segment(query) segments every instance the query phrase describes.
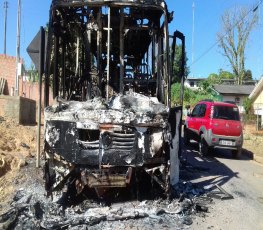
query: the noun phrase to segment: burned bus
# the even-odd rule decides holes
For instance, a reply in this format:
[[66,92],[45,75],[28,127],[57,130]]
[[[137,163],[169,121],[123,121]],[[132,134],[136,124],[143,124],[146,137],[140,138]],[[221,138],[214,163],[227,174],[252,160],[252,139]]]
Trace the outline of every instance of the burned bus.
[[[171,75],[173,68],[174,50],[176,43],[176,38],[183,40],[183,36],[179,31],[169,37],[168,24],[173,20],[173,14],[168,11],[167,6],[164,0],[89,0],[85,1],[75,0],[53,0],[51,5],[45,57],[45,102],[49,99],[48,87],[52,85],[54,103],[45,107],[44,115],[45,129],[44,143],[45,163],[44,173],[47,192],[61,191],[76,190],[76,195],[80,194],[87,188],[94,191],[101,197],[111,189],[134,187],[139,184],[138,189],[144,185],[141,181],[147,178],[162,189],[164,194],[169,194],[170,186],[178,183],[179,171],[179,162],[178,158],[180,134],[181,107],[171,105]],[[183,70],[181,78],[183,83]]]

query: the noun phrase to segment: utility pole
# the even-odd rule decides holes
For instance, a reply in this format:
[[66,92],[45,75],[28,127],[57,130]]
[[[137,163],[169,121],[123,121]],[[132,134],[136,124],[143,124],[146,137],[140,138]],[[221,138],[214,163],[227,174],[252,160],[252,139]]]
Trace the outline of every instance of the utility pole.
[[195,49],[194,45],[195,33],[195,4],[193,0],[192,9],[192,16],[193,14],[192,18],[193,16],[192,21],[193,24],[192,29],[192,66],[191,64],[192,68],[192,77],[194,77],[194,57]]
[[15,95],[18,96],[19,96],[19,78],[20,70],[19,72],[20,55],[20,30],[21,14],[21,0],[18,0],[18,4],[17,17],[17,37],[16,54],[16,73],[15,90]]
[[[259,21],[258,20],[259,26],[259,32],[262,36],[262,30],[263,32],[262,28],[262,24],[261,13],[261,6],[262,0],[259,0],[258,3],[258,7],[259,5],[258,9]],[[260,55],[257,57],[259,58],[259,62],[258,66],[262,68],[260,69],[259,70],[259,74],[260,76],[262,72],[263,74],[262,63],[262,56]],[[260,44],[261,42],[260,46],[262,52],[262,41],[260,38]]]
[[[253,13],[258,13],[258,24],[259,30],[259,34],[260,36],[262,32],[261,17],[261,6],[262,0],[258,0],[258,2],[254,9],[253,8]],[[260,79],[262,71],[262,69],[261,60],[262,60],[261,56],[262,55],[257,55],[257,59],[258,75],[259,79]],[[263,40],[259,39],[259,48],[258,50],[259,54],[263,53],[262,52],[262,41]]]
[[6,39],[7,25],[7,13],[8,3],[6,0],[4,3],[5,14],[4,25],[4,55],[6,55]]

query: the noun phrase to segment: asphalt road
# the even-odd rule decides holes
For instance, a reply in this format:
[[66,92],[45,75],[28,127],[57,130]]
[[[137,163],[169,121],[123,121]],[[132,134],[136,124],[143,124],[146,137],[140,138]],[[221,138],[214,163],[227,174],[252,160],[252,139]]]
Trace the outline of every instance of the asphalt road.
[[184,147],[182,156],[186,161],[186,165],[192,165],[195,170],[190,173],[185,173],[185,179],[184,176],[184,171],[181,172],[181,177],[186,180],[190,180],[191,182],[208,190],[216,192],[220,190],[214,185],[218,184],[226,191],[233,196],[233,199],[227,199],[223,200],[215,197],[208,212],[205,216],[196,216],[193,225],[192,224],[189,229],[258,229],[263,230],[263,165],[251,160],[247,157],[243,156],[239,159],[232,159],[230,150],[219,150],[213,151],[212,155],[205,157],[201,157],[197,150],[198,148],[197,144],[193,142],[188,146]]

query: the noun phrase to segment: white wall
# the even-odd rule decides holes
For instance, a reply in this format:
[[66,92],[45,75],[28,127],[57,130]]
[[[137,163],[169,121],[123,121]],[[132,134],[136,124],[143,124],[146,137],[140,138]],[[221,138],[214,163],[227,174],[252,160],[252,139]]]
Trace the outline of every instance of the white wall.
[[223,101],[231,101],[236,102],[236,98],[239,97],[240,99],[239,103],[237,103],[238,109],[239,107],[239,112],[241,113],[245,113],[244,107],[243,106],[243,102],[246,97],[244,96],[239,96],[233,95],[235,96],[231,96],[227,95],[229,96],[224,95],[222,98],[223,98]]
[[[195,81],[197,80],[190,80],[186,79],[184,85],[185,87],[193,89],[199,89],[200,87],[199,86],[200,80]],[[194,84],[194,86],[191,86],[191,82],[195,83]]]

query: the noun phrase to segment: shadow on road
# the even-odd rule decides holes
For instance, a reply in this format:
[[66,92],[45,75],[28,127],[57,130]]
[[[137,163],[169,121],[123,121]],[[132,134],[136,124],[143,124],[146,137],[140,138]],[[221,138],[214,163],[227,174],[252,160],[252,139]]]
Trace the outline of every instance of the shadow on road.
[[239,178],[239,172],[233,172],[232,169],[227,166],[218,160],[217,158],[227,159],[233,161],[245,160],[249,160],[248,156],[242,155],[240,159],[233,159],[232,154],[230,150],[220,150],[222,149],[213,150],[211,154],[205,157],[200,155],[198,151],[198,145],[196,142],[192,142],[187,146],[183,146],[182,153],[182,158],[181,162],[182,162],[181,172],[180,176],[182,180],[189,180],[193,183],[199,186],[206,188],[214,188],[216,184],[222,187],[226,183],[233,177]]

